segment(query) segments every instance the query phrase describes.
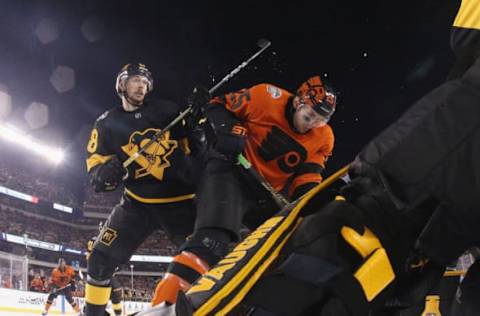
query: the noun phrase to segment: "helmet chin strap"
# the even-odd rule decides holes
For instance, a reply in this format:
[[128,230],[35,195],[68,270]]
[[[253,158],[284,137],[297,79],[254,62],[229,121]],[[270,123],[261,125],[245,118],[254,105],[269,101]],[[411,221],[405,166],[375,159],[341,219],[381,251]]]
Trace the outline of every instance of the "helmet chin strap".
[[300,133],[297,128],[294,122],[294,115],[298,108],[298,105],[297,108],[294,104],[294,98],[290,98],[287,105],[285,112],[285,116],[290,126],[295,132]]

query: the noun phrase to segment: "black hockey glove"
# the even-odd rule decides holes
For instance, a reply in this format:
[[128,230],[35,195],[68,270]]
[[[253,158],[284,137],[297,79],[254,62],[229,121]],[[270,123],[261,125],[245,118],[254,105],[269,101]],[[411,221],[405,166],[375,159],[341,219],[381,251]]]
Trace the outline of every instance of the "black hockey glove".
[[235,163],[239,154],[243,152],[244,148],[247,131],[242,125],[238,124],[234,124],[233,126],[222,126],[216,130],[216,139],[214,143],[215,150],[219,153],[226,159]]
[[76,285],[74,280],[71,280],[70,283],[70,287],[71,291],[75,291],[76,289]]
[[123,176],[126,174],[126,170],[118,158],[115,156],[109,160],[105,163],[94,168],[91,174],[91,182],[93,187],[96,192],[110,191],[115,189],[119,185],[122,180]]
[[187,98],[188,103],[192,105],[192,112],[186,119],[186,125],[190,130],[194,130],[197,126],[201,118],[205,117],[204,112],[204,105],[211,99],[211,95],[209,91],[205,87],[201,86],[196,86],[193,90],[192,94]]
[[206,103],[210,101],[211,97],[212,97],[209,91],[209,90],[202,86],[195,86],[192,93],[188,98],[188,103],[193,105],[194,107],[196,106],[203,107]]
[[244,147],[247,134],[246,128],[242,126],[240,120],[231,112],[226,109],[223,105],[216,103],[209,103],[205,105],[205,110],[212,133],[210,136],[207,131],[207,138],[210,144],[213,144],[213,148],[225,159],[236,163],[238,155],[243,152]]

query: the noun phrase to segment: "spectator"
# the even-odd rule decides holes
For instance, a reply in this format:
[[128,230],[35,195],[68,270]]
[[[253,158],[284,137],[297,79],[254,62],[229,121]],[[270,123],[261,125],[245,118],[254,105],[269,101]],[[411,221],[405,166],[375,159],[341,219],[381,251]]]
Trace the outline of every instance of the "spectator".
[[39,273],[36,273],[33,279],[31,280],[30,285],[30,291],[39,292],[45,292],[46,290],[44,280],[42,280]]
[[2,287],[5,288],[12,288],[12,283],[9,277],[3,277],[2,283]]
[[51,181],[45,178],[41,179],[33,174],[14,166],[13,164],[7,164],[4,162],[0,162],[0,184],[12,189],[20,191],[27,194],[36,196],[48,201],[56,202],[72,206],[78,204],[72,192],[66,189],[66,187],[58,183],[58,181]]
[[[60,223],[51,221],[51,220],[28,216],[21,212],[0,205],[0,232],[4,232],[20,236],[26,234],[29,239],[34,239],[64,245],[71,248],[80,250],[84,248],[89,236],[96,235],[97,229],[87,230],[64,225]],[[155,231],[139,248],[135,254],[148,255],[157,255],[170,256],[175,253],[176,249],[175,245],[169,241],[163,231]],[[0,246],[7,251],[11,251],[8,244],[2,242]],[[31,251],[38,252],[35,248]],[[28,256],[35,256],[33,253]],[[24,255],[24,252],[18,254]]]

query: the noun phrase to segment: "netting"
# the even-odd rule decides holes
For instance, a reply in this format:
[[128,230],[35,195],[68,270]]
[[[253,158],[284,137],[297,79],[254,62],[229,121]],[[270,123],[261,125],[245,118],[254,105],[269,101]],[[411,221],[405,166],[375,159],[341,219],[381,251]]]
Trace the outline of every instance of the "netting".
[[0,252],[0,273],[1,287],[8,288],[24,290],[28,290],[28,281],[27,277],[28,269],[28,258],[7,253]]

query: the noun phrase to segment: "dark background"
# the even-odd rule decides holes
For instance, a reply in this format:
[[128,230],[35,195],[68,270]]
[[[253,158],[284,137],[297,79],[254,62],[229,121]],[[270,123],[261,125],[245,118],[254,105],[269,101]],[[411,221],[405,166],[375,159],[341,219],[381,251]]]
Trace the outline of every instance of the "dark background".
[[[347,1],[343,0],[307,1],[153,1],[12,1],[0,0],[0,84],[12,96],[13,110],[3,121],[19,127],[44,143],[65,148],[68,160],[55,167],[41,158],[0,139],[0,159],[27,169],[36,174],[53,178],[80,195],[86,178],[85,149],[91,127],[95,119],[106,110],[121,104],[114,90],[115,77],[121,66],[129,62],[143,62],[152,72],[155,80],[153,95],[183,103],[195,84],[202,84],[209,87],[258,50],[256,43],[261,38],[269,39],[273,46],[225,85],[219,92],[228,92],[262,82],[270,82],[293,91],[307,76],[325,73],[339,94],[337,111],[331,121],[336,137],[336,147],[327,167],[327,175],[349,162],[365,143],[398,117],[416,100],[444,80],[454,60],[449,44],[449,31],[460,1],[443,0],[433,1]],[[25,123],[23,113],[33,100],[49,106],[49,121],[46,126],[32,130]],[[58,66],[69,66],[75,71],[75,88],[63,93],[57,92],[50,82],[51,73]],[[42,20],[57,26],[58,38],[44,45],[35,33]],[[88,40],[82,32],[82,24],[96,38]]]

